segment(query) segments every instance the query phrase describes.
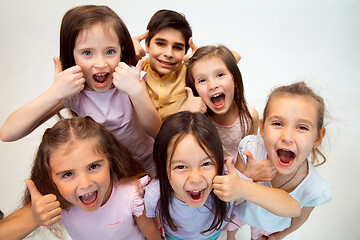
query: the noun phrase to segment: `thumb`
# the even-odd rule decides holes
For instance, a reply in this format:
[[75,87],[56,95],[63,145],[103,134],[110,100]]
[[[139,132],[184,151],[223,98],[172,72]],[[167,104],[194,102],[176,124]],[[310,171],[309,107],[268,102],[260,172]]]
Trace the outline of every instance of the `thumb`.
[[227,158],[226,162],[226,166],[228,170],[228,175],[235,173],[237,174],[235,167],[232,162],[232,158],[230,157],[228,158]]
[[140,59],[137,63],[135,68],[137,72],[141,72],[143,66],[146,60],[146,58],[141,58],[143,59]]
[[25,182],[30,193],[32,202],[35,200],[36,200],[42,197],[43,196],[38,190],[34,182],[30,179],[26,179]]
[[194,44],[193,39],[191,36],[189,39],[189,45],[192,50],[192,52],[194,52],[199,48]]
[[139,40],[140,41],[141,41],[147,37],[149,33],[149,30],[146,30],[146,32],[135,37]]
[[189,87],[185,87],[185,89],[187,93],[188,98],[194,98],[193,92],[191,88]]
[[56,57],[53,57],[53,59],[55,67],[55,74],[57,74],[61,72],[62,72],[62,68],[60,60]]
[[247,163],[248,165],[250,161],[251,162],[255,161],[251,152],[249,151],[244,151],[243,154],[247,156]]

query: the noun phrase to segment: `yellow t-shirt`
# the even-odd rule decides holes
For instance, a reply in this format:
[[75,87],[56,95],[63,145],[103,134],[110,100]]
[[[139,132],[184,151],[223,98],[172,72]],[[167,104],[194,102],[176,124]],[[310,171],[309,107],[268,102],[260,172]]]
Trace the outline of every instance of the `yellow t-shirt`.
[[179,69],[169,74],[160,77],[158,73],[151,69],[149,59],[147,59],[143,67],[143,71],[147,72],[146,79],[146,83],[148,92],[162,120],[171,115],[178,112],[180,108],[187,98],[187,95],[185,89],[185,81],[186,67],[183,62]]

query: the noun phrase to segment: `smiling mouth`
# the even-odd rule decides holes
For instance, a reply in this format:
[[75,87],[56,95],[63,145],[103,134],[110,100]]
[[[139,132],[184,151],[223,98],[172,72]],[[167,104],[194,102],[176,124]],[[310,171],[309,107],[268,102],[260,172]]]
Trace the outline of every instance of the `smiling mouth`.
[[296,155],[295,153],[289,150],[281,149],[279,149],[276,151],[277,153],[280,165],[284,167],[288,167],[291,166]]
[[217,93],[219,94],[215,94],[210,98],[212,103],[216,109],[219,109],[225,106],[225,95],[222,93]]
[[167,67],[171,67],[177,64],[175,63],[174,63],[162,61],[158,59],[158,60],[163,66]]
[[106,86],[109,79],[109,75],[111,74],[108,73],[102,73],[98,74],[94,74],[93,76],[93,79],[95,83],[96,86],[102,88],[100,87],[104,87]]
[[86,208],[90,208],[94,206],[95,206],[98,201],[98,191],[94,191],[94,192],[89,193],[79,196],[79,198],[82,203]]
[[187,193],[191,201],[195,203],[200,202],[203,200],[204,196],[204,194],[206,189],[207,188],[193,191],[187,191]]

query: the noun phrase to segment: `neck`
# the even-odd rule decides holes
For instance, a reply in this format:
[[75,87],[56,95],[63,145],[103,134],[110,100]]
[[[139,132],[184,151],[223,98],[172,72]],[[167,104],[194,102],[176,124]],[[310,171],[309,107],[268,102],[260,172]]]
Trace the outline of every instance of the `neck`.
[[213,112],[212,111],[209,115],[213,120],[215,122],[221,125],[232,125],[236,121],[239,116],[239,111],[234,101],[233,103],[230,107],[226,113],[222,114],[217,114]]

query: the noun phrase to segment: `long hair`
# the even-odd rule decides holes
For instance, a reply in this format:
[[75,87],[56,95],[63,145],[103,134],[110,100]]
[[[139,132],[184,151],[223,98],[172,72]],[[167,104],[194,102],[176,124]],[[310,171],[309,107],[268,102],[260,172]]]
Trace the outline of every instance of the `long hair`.
[[[290,85],[281,86],[276,88],[269,94],[267,102],[264,109],[263,116],[263,125],[268,116],[269,106],[272,100],[280,96],[305,96],[310,98],[314,100],[317,105],[317,127],[318,135],[320,135],[320,132],[324,125],[325,104],[323,98],[318,95],[309,87],[303,82],[297,82]],[[317,147],[312,149],[311,157],[311,161],[313,165],[318,166],[324,164],[326,161],[326,157]],[[321,162],[319,161],[318,154],[324,160]]]
[[[160,185],[160,199],[157,206],[159,211],[159,215],[162,222],[170,227],[175,232],[179,226],[174,223],[169,210],[172,203],[172,198],[173,190],[170,185],[168,173],[168,161],[171,161],[171,157],[180,141],[186,136],[190,134],[194,136],[200,146],[206,153],[210,157],[215,160],[217,175],[223,175],[224,165],[224,156],[221,141],[218,132],[209,119],[202,113],[180,112],[171,116],[165,120],[155,140],[153,154],[156,165],[157,173],[156,178],[159,179]],[[211,206],[206,206],[213,212],[214,216],[212,223],[209,229],[205,230],[203,233],[214,230],[219,230],[226,216],[228,209],[228,204],[219,199],[212,191],[211,194],[214,200]],[[171,156],[168,156],[168,149],[172,146],[172,151]]]
[[[35,184],[39,191],[42,195],[51,194],[56,195],[57,199],[60,203],[61,208],[66,210],[70,208],[71,204],[62,197],[59,192],[57,187],[52,179],[51,175],[50,158],[52,153],[63,146],[74,143],[80,140],[95,139],[97,140],[96,150],[107,158],[109,162],[111,181],[116,183],[119,179],[126,178],[139,177],[143,172],[143,167],[136,160],[132,158],[130,153],[127,148],[123,145],[107,130],[89,117],[83,118],[79,117],[68,119],[63,119],[56,123],[52,128],[48,128],[44,133],[33,163],[30,178]],[[31,201],[31,196],[28,190],[26,189],[23,200],[23,204],[25,205]]]
[[[244,94],[244,88],[241,74],[239,69],[235,58],[231,52],[227,47],[221,45],[219,46],[208,46],[200,47],[189,60],[187,64],[186,79],[186,85],[191,88],[195,96],[199,96],[199,95],[195,87],[195,83],[192,71],[195,64],[198,61],[205,58],[218,57],[222,60],[232,76],[234,81],[234,101],[238,109],[239,113],[240,125],[241,129],[245,136],[249,134],[254,128],[253,124],[253,120],[249,111],[247,105]],[[211,111],[208,107],[208,112],[206,113],[211,113]],[[250,125],[250,128],[245,127]]]
[[83,30],[90,27],[95,24],[100,23],[107,27],[113,28],[118,38],[122,50],[121,55],[121,61],[126,63],[129,65],[136,65],[136,61],[135,52],[131,37],[127,28],[123,21],[121,19],[113,10],[106,6],[86,5],[82,6],[79,6],[69,10],[64,16],[62,20],[60,32],[60,59],[63,70],[71,67],[75,65],[75,62],[73,52],[78,35]]

